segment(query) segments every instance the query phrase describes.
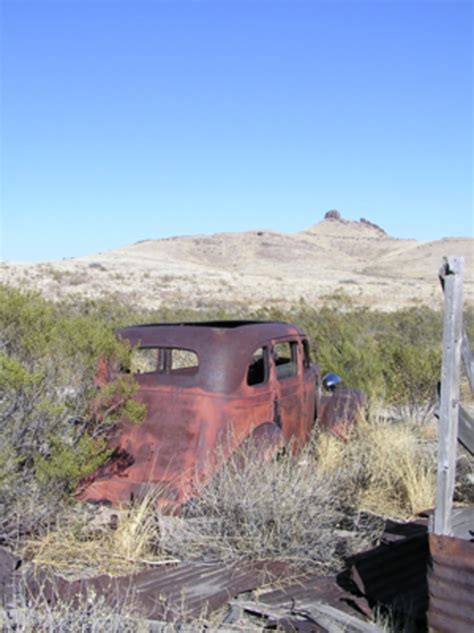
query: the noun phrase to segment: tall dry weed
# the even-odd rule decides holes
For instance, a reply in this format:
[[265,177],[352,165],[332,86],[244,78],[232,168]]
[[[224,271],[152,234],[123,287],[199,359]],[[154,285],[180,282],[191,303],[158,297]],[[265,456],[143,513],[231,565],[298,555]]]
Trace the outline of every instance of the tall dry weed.
[[157,564],[166,563],[169,558],[160,550],[155,507],[155,498],[151,494],[144,497],[142,501],[128,509],[117,513],[119,519],[114,527],[103,524],[98,528],[87,515],[75,520],[72,516],[61,526],[44,534],[36,539],[28,541],[23,553],[36,564],[46,566],[57,571],[71,575],[93,575],[99,573],[118,575],[133,572],[143,563]]
[[[181,516],[160,516],[160,541],[162,548],[171,554],[182,558],[231,560],[248,558],[257,559],[272,558],[327,569],[338,569],[344,556],[358,550],[374,537],[370,527],[357,526],[357,519],[346,505],[337,473],[325,472],[318,470],[312,443],[296,459],[289,454],[266,462],[256,448],[249,447],[227,463],[213,480],[199,491],[199,495],[185,507]],[[337,536],[344,527],[344,538]]]
[[436,482],[436,442],[431,433],[427,433],[426,426],[411,420],[394,422],[382,415],[368,414],[354,429],[347,443],[343,444],[333,436],[321,435],[316,445],[316,458],[320,470],[339,477],[346,482],[346,493],[360,509],[376,513],[405,519],[434,505]]

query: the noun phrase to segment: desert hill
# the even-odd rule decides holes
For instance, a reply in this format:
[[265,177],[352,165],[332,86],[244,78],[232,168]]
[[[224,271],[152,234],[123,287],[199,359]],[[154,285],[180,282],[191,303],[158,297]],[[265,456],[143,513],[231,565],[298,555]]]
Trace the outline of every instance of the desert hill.
[[321,221],[305,230],[290,235],[269,230],[187,236],[142,241],[104,253],[47,263],[28,263],[4,262],[1,267],[0,280],[11,285],[39,289],[48,297],[55,299],[74,294],[96,297],[112,294],[145,307],[157,307],[162,304],[195,307],[220,306],[231,309],[272,305],[286,307],[303,299],[312,304],[318,304],[337,291],[349,295],[355,304],[375,307],[387,310],[422,303],[433,306],[441,306],[441,294],[436,274],[444,255],[462,255],[465,259],[465,301],[474,304],[474,239],[461,237],[425,242],[391,237],[381,228],[367,220],[353,221],[344,220],[337,211],[331,211]]

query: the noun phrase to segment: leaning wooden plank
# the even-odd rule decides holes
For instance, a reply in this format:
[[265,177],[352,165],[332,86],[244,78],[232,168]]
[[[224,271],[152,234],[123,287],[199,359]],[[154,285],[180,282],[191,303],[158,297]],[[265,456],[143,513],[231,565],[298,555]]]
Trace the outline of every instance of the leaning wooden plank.
[[463,327],[462,346],[462,356],[471,392],[474,396],[474,363],[467,334]]
[[455,479],[456,451],[458,428],[460,373],[462,331],[463,283],[464,261],[461,257],[444,258],[440,276],[444,284],[443,356],[442,361],[438,437],[438,464],[436,506],[434,524],[434,533],[441,535],[451,535],[451,513]]
[[474,420],[460,404],[459,408],[458,431],[458,438],[461,444],[468,450],[471,455],[474,455]]

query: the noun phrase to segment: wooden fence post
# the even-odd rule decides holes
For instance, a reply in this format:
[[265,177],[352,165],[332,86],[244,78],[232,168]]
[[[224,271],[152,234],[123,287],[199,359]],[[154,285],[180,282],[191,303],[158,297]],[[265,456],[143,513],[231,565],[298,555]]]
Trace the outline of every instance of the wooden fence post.
[[443,353],[442,362],[438,438],[438,461],[436,507],[434,519],[434,533],[440,535],[450,535],[452,531],[451,516],[455,478],[458,429],[459,398],[461,367],[461,349],[463,334],[462,330],[464,261],[462,257],[449,257],[444,259],[440,274],[444,290]]

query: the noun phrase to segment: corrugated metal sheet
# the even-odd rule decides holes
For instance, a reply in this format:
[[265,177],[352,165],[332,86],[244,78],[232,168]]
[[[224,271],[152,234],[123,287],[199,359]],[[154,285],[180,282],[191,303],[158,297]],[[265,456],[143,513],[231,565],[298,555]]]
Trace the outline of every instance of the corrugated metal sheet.
[[455,507],[452,511],[452,536],[469,541],[474,539],[474,506],[468,507]]
[[366,620],[366,616],[371,619],[372,613],[364,599],[359,599],[341,587],[341,576],[304,575],[278,589],[260,594],[256,600],[238,599],[232,603],[234,607],[238,607],[251,614],[261,616],[266,628],[277,628],[289,633],[380,633],[380,629]]
[[[421,622],[425,623],[428,600],[427,572],[429,560],[429,545],[425,522],[421,525],[388,523],[382,544],[372,550],[352,557],[352,571],[335,576],[305,575],[295,576],[295,570],[284,563],[268,561],[228,564],[216,562],[185,562],[147,570],[133,575],[114,578],[107,575],[71,581],[37,568],[16,571],[20,560],[0,548],[0,581],[11,595],[11,589],[25,582],[31,595],[42,596],[52,605],[59,601],[75,604],[85,599],[101,597],[112,606],[121,603],[131,604],[142,616],[155,621],[185,621],[220,608],[240,594],[265,586],[279,587],[260,594],[257,599],[259,604],[276,613],[289,625],[303,631],[308,623],[305,613],[310,615],[318,605],[325,604],[347,614],[357,612],[370,616],[372,606],[379,603],[407,612]],[[474,631],[474,543],[431,536],[434,566],[430,578],[431,605],[430,624],[438,631],[446,633],[465,633]]]
[[[293,580],[293,582],[282,587],[259,595],[258,602],[265,607],[277,610],[286,610],[287,613],[277,620],[278,627],[285,631],[302,633],[320,631],[327,632],[327,628],[315,622],[311,615],[317,613],[321,604],[328,605],[347,615],[349,621],[354,615],[372,617],[372,612],[364,598],[357,597],[344,588],[346,584],[346,578],[343,579],[339,576],[306,575]],[[352,631],[351,627],[347,624],[343,630]]]
[[91,596],[104,598],[106,602],[112,606],[125,603],[130,604],[143,616],[151,620],[172,620],[183,621],[218,609],[224,605],[233,597],[275,580],[288,573],[288,568],[284,563],[260,561],[254,563],[225,565],[218,563],[186,562],[171,567],[149,570],[130,576],[113,578],[105,575],[85,580],[68,581],[58,575],[47,575],[41,571],[26,578],[26,584],[33,595],[43,595],[48,602],[53,604],[57,601],[74,603]]
[[428,614],[428,623],[433,630],[442,633],[473,633],[474,626],[474,539],[468,540],[452,537],[430,534],[429,543],[432,561],[432,567],[428,577],[430,599]]
[[428,534],[420,534],[404,540],[383,544],[372,550],[355,556],[352,560],[353,564],[352,577],[358,588],[367,599],[371,605],[378,603],[391,606],[396,609],[409,614],[416,619],[423,620],[427,611],[428,598],[427,573],[429,558]]
[[416,536],[426,535],[428,528],[428,518],[422,517],[408,523],[401,523],[388,519],[385,524],[384,531],[381,537],[381,542],[386,544],[403,540]]
[[264,593],[259,596],[259,601],[266,605],[276,606],[290,609],[297,603],[299,609],[305,609],[317,602],[324,602],[349,612],[353,612],[353,608],[349,607],[349,602],[356,604],[361,611],[370,615],[370,610],[367,609],[365,600],[358,603],[357,598],[349,593],[338,584],[337,576],[308,575],[310,576],[302,576],[281,588]]
[[173,619],[183,615],[187,618],[197,616],[204,611],[212,611],[220,608],[236,595],[253,589],[279,577],[287,569],[285,564],[259,562],[251,564],[223,566],[222,564],[184,563],[174,568],[158,572],[143,572],[133,578],[133,593],[135,600],[143,607],[139,610],[150,619]]

